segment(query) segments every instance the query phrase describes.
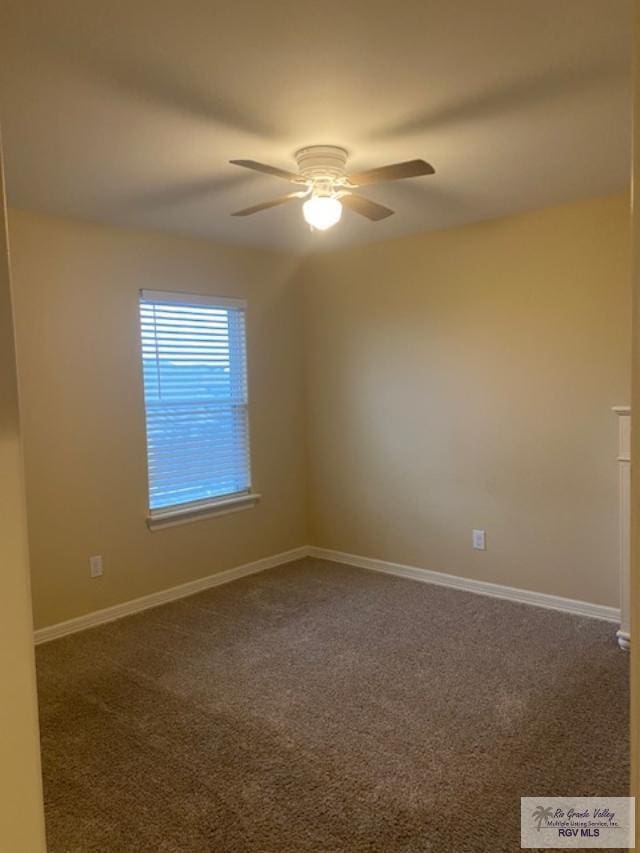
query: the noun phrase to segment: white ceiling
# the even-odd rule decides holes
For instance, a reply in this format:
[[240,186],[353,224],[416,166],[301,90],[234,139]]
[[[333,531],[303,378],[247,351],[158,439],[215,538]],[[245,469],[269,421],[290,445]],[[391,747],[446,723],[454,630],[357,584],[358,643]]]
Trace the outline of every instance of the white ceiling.
[[[372,241],[625,189],[629,172],[631,0],[307,0],[48,0],[3,0],[0,16],[0,116],[3,126],[10,205],[130,226],[165,229],[226,241],[300,250]],[[228,164],[231,158],[256,159],[291,170],[295,149],[314,142],[347,146],[354,171],[420,156],[435,165],[436,176],[368,187],[362,193],[396,209],[396,216],[374,224],[346,210],[342,222],[326,234],[308,233],[297,202],[243,219],[229,217],[233,210],[289,192],[290,185],[276,178],[250,173]]]

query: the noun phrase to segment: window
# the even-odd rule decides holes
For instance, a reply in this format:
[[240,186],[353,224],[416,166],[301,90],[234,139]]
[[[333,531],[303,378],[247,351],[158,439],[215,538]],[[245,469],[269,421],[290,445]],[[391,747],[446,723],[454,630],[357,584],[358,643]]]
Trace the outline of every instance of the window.
[[149,487],[150,524],[173,521],[180,516],[198,516],[254,503],[258,496],[251,493],[247,399],[245,328],[245,302],[238,300],[164,292],[141,291],[140,312]]

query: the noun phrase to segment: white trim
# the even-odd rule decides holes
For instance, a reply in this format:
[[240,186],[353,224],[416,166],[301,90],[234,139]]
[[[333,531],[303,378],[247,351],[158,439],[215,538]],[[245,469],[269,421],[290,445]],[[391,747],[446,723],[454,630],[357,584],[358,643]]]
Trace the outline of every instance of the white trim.
[[620,648],[625,651],[630,650],[631,642],[630,634],[627,632],[620,629],[616,634]]
[[105,623],[176,600],[187,597],[210,588],[293,561],[304,558],[309,553],[305,546],[274,555],[177,586],[154,593],[40,629],[34,632],[35,644],[43,643]]
[[618,641],[621,648],[627,651],[630,647],[630,632],[631,628],[630,601],[631,576],[630,561],[631,482],[631,408],[627,406],[617,406],[612,409],[617,414],[618,428],[618,442],[619,496],[619,566],[621,611],[620,628],[618,635]]
[[[240,578],[282,565],[308,556],[380,572],[418,581],[530,605],[612,622],[619,622],[620,612],[615,608],[456,576],[424,569],[312,546],[302,546],[291,550],[268,557],[177,586],[94,612],[60,623],[36,630],[34,634],[35,643],[40,644],[170,602]],[[622,648],[626,636],[621,632],[617,632]]]
[[311,546],[308,550],[309,556],[385,573],[409,579],[516,602],[612,622],[620,622],[620,612],[617,608],[501,585],[484,581],[480,581],[401,564],[360,556],[338,551]]
[[150,530],[156,530],[196,521],[253,507],[262,498],[260,493],[243,493],[229,497],[206,501],[200,501],[160,510],[152,510],[147,517],[147,525]]
[[142,301],[153,302],[157,302],[171,304],[176,303],[184,306],[205,304],[214,307],[242,310],[246,309],[247,300],[242,298],[237,298],[173,291],[149,290],[141,290],[140,293]]

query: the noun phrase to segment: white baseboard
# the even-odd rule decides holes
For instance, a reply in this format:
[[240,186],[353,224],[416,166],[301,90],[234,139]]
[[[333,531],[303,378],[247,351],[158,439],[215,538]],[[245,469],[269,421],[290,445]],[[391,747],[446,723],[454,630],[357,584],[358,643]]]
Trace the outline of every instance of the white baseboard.
[[[176,600],[187,597],[210,588],[308,556],[398,576],[404,578],[559,611],[619,623],[620,611],[616,608],[466,578],[424,569],[312,546],[302,546],[295,549],[268,557],[180,585],[34,631],[35,644],[40,644]],[[625,635],[620,641],[628,640]]]
[[415,567],[360,556],[338,551],[311,546],[306,550],[309,556],[385,573],[409,579],[516,602],[612,622],[620,622],[620,609],[511,587],[488,582],[475,580]]
[[308,555],[308,548],[304,546],[274,555],[177,586],[157,592],[37,630],[34,633],[35,644],[39,644],[71,634],[176,600],[187,597],[210,588],[302,558]]

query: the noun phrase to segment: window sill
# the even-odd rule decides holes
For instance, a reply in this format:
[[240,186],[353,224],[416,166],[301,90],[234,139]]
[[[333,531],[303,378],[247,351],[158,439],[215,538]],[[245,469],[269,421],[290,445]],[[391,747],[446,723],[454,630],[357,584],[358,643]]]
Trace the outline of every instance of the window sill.
[[147,518],[147,525],[151,531],[197,521],[250,508],[256,505],[262,495],[256,493],[249,493],[210,501],[170,508],[151,512]]

